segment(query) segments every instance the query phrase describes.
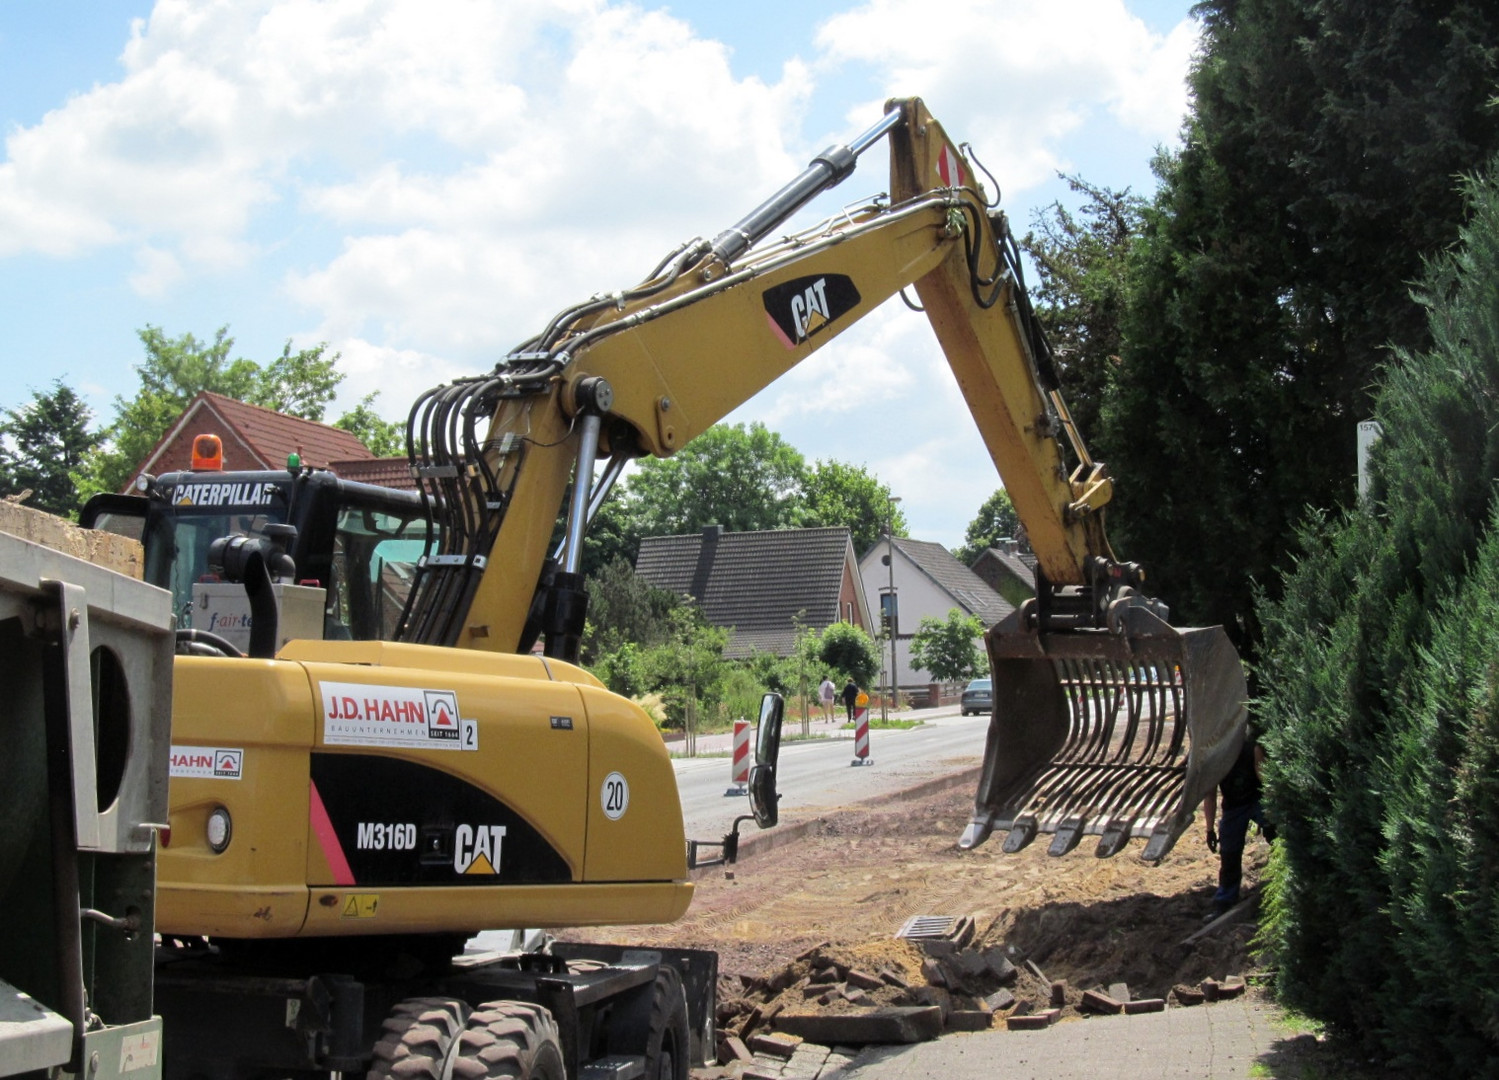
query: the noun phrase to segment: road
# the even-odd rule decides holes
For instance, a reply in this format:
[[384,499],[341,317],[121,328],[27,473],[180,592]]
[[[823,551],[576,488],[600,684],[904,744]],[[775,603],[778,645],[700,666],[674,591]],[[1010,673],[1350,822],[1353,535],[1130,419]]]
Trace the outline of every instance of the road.
[[[781,820],[795,820],[880,797],[934,777],[977,766],[981,760],[989,717],[959,717],[955,706],[903,714],[924,720],[921,727],[901,730],[874,730],[870,737],[870,764],[854,767],[852,732],[815,723],[813,737],[804,741],[795,738],[802,728],[799,719],[788,718],[778,772]],[[735,816],[750,813],[747,797],[724,795],[730,786],[731,760],[728,756],[676,758],[675,767],[688,838],[714,840],[729,830]],[[699,754],[715,749],[727,750],[727,739],[699,739]]]

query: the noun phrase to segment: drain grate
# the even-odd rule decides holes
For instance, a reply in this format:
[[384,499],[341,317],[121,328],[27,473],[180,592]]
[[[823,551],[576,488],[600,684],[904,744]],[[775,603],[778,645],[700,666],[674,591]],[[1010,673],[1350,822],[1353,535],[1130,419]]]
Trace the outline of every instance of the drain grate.
[[954,916],[923,915],[912,917],[906,921],[894,936],[898,938],[923,939],[941,939],[951,937],[958,926],[959,918]]

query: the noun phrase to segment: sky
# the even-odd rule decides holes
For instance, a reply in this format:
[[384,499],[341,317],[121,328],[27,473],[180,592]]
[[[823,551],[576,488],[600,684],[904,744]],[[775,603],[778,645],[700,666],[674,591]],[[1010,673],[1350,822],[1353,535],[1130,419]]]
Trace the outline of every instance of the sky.
[[[268,364],[283,348],[329,343],[346,375],[330,418],[375,390],[380,414],[401,421],[418,393],[454,378],[483,372],[565,306],[639,281],[669,249],[695,236],[713,237],[801,171],[816,152],[866,130],[891,96],[920,95],[953,138],[971,143],[996,180],[1017,233],[1068,192],[1059,171],[1147,195],[1155,188],[1148,162],[1158,148],[1176,146],[1187,101],[1184,81],[1199,34],[1186,0],[808,0],[637,2],[565,0],[0,0],[0,350],[0,410],[19,407],[63,378],[106,423],[115,397],[136,392],[142,327],[207,339],[227,324],[238,355]],[[729,416],[730,422],[763,421],[811,460],[834,458],[868,467],[899,496],[912,536],[953,546],[999,480],[926,323],[895,300],[864,320]],[[803,223],[885,189],[887,165],[876,147],[847,182],[796,219]]]

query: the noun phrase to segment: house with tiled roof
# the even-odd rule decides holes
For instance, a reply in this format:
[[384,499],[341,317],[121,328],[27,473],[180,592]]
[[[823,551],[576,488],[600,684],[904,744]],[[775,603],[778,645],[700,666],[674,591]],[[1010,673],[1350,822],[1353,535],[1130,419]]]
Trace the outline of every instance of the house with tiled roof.
[[930,685],[930,673],[913,667],[910,660],[910,643],[923,617],[945,619],[954,607],[966,614],[978,616],[986,630],[1015,609],[992,587],[938,543],[896,537],[879,540],[859,561],[869,608],[882,613],[893,605],[896,615],[895,664],[897,685],[904,688]]
[[[191,468],[193,438],[203,434],[217,435],[222,443],[225,470],[285,469],[289,455],[297,452],[303,465],[325,468],[337,463],[378,461],[355,435],[329,425],[287,415],[204,390],[192,399],[136,470],[136,477],[144,472],[154,475]],[[133,490],[135,476],[124,490]]]
[[1038,561],[1033,553],[1022,551],[1018,540],[1000,539],[995,546],[986,549],[970,564],[970,568],[1013,606],[1018,607],[1028,598],[1035,596],[1035,568]]
[[819,631],[841,620],[872,632],[864,591],[848,528],[825,528],[726,533],[721,526],[712,526],[695,535],[642,538],[635,570],[650,585],[695,598],[709,624],[732,630],[724,655],[741,659],[756,651],[788,656],[793,649],[798,626]]
[[416,491],[417,487],[408,459],[404,456],[330,461],[327,466],[342,479],[398,489]]

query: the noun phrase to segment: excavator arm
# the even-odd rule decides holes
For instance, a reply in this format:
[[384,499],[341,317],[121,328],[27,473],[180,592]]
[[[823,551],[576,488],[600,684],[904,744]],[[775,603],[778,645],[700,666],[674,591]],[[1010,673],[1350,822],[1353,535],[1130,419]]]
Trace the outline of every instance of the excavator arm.
[[[891,101],[881,121],[847,146],[829,148],[800,176],[713,241],[695,241],[668,255],[639,286],[566,309],[486,375],[435,388],[416,402],[407,431],[411,461],[441,533],[436,553],[421,567],[401,624],[406,641],[501,651],[527,651],[539,635],[548,655],[575,661],[587,605],[579,561],[586,524],[630,459],[670,455],[895,294],[913,285],[1038,557],[1038,598],[988,635],[996,679],[996,708],[975,815],[962,846],[974,846],[998,826],[1011,830],[1007,847],[1019,848],[1038,832],[1055,832],[1058,855],[1089,831],[1104,837],[1099,854],[1114,854],[1131,835],[1150,835],[1146,858],[1162,856],[1236,753],[1244,720],[1242,670],[1221,630],[1182,632],[1168,626],[1164,606],[1138,592],[1145,576],[1138,565],[1116,561],[1104,533],[1103,512],[1113,488],[1105,467],[1091,459],[1061,397],[1051,357],[1021,282],[1018,252],[1003,214],[987,203],[969,159],[916,99]],[[888,135],[891,193],[796,234],[762,242],[811,198],[851,174],[860,154]],[[1189,700],[1205,678],[1223,702],[1210,722],[1191,720]],[[1216,662],[1185,679],[1193,633],[1210,637]],[[552,539],[564,501],[567,521],[560,547]]]

